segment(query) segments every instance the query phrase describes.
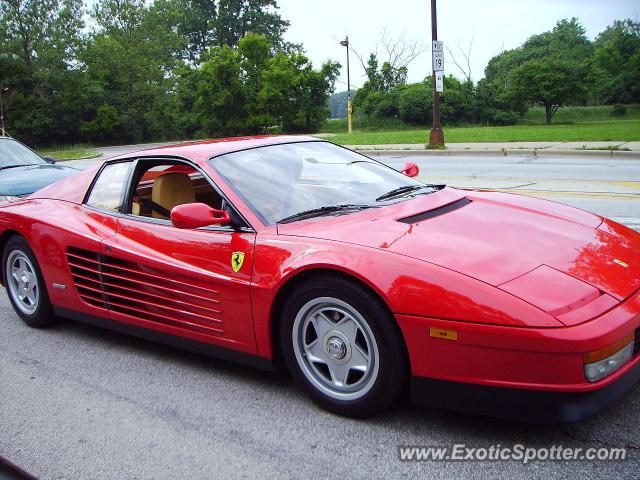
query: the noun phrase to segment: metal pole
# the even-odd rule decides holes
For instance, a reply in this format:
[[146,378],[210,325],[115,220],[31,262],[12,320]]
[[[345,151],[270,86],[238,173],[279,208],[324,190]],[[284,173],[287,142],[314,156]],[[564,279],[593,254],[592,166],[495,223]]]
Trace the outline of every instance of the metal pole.
[[5,136],[4,114],[3,99],[3,94],[5,90],[5,88],[1,83],[0,85],[0,124],[1,136]]
[[352,105],[351,93],[350,82],[350,74],[349,51],[349,45],[348,36],[346,37],[347,47],[347,66],[348,88],[348,106],[347,110],[348,116],[348,133],[351,134],[352,132],[352,110],[353,112]]
[[348,133],[352,133],[352,103],[351,99],[350,76],[349,51],[349,39],[347,35],[344,41],[340,41],[340,45],[346,47],[347,51],[347,62],[348,96],[348,103],[347,107],[348,121]]
[[[431,148],[435,148],[444,146],[444,133],[441,126],[440,103],[440,96],[436,89],[435,66],[433,66],[432,77],[433,112],[433,124],[429,138],[429,145]],[[436,0],[431,0],[431,15],[432,37],[432,41],[438,41],[437,28]]]

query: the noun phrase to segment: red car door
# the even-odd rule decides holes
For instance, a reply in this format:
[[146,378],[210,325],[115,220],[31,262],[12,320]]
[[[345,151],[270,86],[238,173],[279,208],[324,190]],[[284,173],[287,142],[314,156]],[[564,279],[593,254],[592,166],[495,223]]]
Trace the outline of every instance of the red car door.
[[[145,205],[153,204],[166,213],[173,205],[160,206],[145,196],[159,185],[158,176],[149,170],[134,177],[130,205],[128,213],[119,217],[117,235],[104,241],[102,247],[102,272],[103,286],[112,319],[249,353],[256,353],[250,298],[250,284],[252,275],[255,233],[247,228],[234,230],[230,226],[212,227],[190,230],[175,228],[167,218],[155,211],[144,214]],[[192,180],[195,193],[191,200],[214,203],[216,192],[207,179],[194,170],[191,175],[169,167],[165,172],[174,177]],[[175,199],[175,184],[171,188]]]
[[[103,284],[109,303],[112,319],[237,349],[250,353],[256,352],[249,293],[253,260],[255,234],[205,230],[180,230],[172,226],[149,223],[130,218],[120,218],[117,234],[103,242]],[[240,269],[235,273],[231,262],[239,259],[244,256]]]

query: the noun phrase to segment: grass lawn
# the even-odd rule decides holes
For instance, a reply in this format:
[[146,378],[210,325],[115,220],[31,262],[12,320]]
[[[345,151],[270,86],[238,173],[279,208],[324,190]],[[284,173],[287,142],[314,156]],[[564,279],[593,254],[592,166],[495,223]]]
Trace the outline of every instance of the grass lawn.
[[80,147],[55,147],[37,150],[40,155],[52,157],[59,161],[72,160],[86,158],[94,158],[99,157],[101,153],[86,147],[78,146]]
[[[568,124],[536,125],[524,125],[485,127],[453,127],[444,129],[446,142],[456,143],[493,142],[588,141],[640,141],[640,119],[612,120]],[[350,135],[344,133],[329,137],[328,140],[344,145],[410,144],[428,143],[428,128],[386,131],[359,131],[354,124],[354,132]]]

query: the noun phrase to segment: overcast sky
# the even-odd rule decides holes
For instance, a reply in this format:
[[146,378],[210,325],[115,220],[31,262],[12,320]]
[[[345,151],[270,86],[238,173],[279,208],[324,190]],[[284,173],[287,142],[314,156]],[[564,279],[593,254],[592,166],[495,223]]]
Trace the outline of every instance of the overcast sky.
[[[484,69],[489,59],[504,50],[519,47],[529,36],[551,29],[558,19],[575,16],[579,18],[592,39],[615,19],[631,18],[636,20],[640,19],[640,0],[438,0],[438,36],[455,51],[458,43],[465,48],[473,37],[472,77],[477,81],[484,76]],[[428,49],[409,66],[409,81],[420,81],[431,71],[431,52],[430,0],[278,0],[281,15],[292,23],[286,37],[289,41],[303,43],[308,55],[317,66],[327,59],[334,59],[346,66],[345,48],[339,46],[338,41],[348,34],[353,48],[365,55],[374,50],[383,28],[397,36],[404,33],[408,39],[423,42]],[[359,87],[364,81],[364,73],[356,58],[352,56],[351,71],[352,85]],[[461,76],[451,61],[445,61],[445,73]],[[346,90],[346,69],[344,67],[336,91]]]

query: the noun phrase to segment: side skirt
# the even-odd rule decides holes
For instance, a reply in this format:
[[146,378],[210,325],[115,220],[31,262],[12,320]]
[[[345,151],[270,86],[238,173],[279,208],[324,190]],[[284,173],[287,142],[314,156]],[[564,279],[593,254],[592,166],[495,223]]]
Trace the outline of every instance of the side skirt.
[[211,357],[271,372],[276,372],[275,364],[271,359],[202,342],[145,328],[114,321],[100,317],[54,306],[54,313],[58,316],[106,329],[115,331],[148,340]]

